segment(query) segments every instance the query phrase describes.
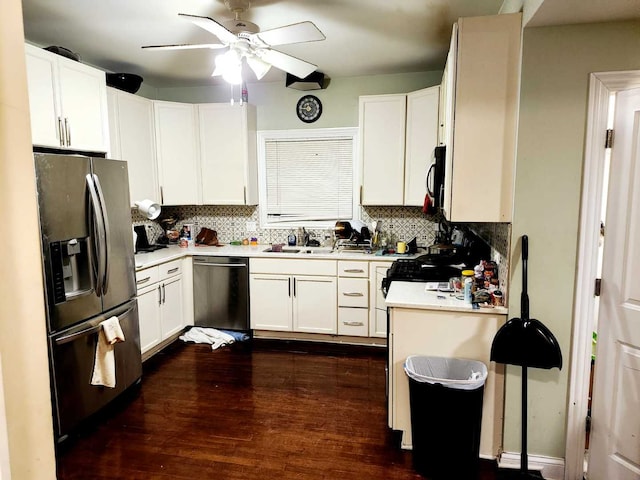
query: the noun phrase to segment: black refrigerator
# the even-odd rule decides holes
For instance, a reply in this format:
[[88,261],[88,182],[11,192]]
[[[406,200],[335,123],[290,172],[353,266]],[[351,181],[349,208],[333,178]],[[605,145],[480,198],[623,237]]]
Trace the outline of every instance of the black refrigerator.
[[[135,280],[135,270],[127,166],[126,162],[82,155],[68,154],[34,153],[47,316],[47,327],[53,412],[56,441],[61,441],[83,421],[101,409],[141,379],[142,371]],[[91,384],[96,350],[102,321],[116,316],[126,341],[114,345],[115,384],[113,388]]]

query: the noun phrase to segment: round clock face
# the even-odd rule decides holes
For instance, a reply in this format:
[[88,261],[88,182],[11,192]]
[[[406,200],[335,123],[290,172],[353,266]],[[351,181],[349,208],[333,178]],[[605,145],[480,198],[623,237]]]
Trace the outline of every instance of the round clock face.
[[322,112],[322,105],[319,99],[311,94],[304,96],[298,101],[296,111],[298,116],[303,122],[310,123],[316,121],[320,116]]

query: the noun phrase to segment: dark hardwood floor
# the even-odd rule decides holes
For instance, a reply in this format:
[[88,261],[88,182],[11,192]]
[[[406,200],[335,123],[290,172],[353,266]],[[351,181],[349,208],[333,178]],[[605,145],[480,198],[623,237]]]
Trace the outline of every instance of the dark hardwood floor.
[[[101,416],[100,420],[69,439],[58,451],[58,479],[121,479],[320,480],[383,480],[423,478],[412,470],[410,452],[399,449],[397,436],[387,428],[385,390],[385,352],[381,350],[254,340],[213,351],[206,345],[175,343],[145,363],[142,384]],[[493,480],[497,477],[492,462],[483,462],[479,480]]]

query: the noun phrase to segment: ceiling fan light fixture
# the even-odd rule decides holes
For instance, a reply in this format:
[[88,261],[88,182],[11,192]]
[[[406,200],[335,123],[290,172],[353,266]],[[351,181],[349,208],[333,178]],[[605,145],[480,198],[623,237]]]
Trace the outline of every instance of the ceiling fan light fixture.
[[271,67],[271,65],[265,62],[256,56],[252,55],[246,57],[247,59],[247,63],[252,70],[255,74],[258,80],[260,80],[267,74]]
[[232,48],[220,56],[219,54],[215,59],[215,63],[216,67],[212,75],[213,76],[222,76],[224,80],[233,85],[237,85],[242,83],[241,69],[242,71],[241,55],[234,49]]

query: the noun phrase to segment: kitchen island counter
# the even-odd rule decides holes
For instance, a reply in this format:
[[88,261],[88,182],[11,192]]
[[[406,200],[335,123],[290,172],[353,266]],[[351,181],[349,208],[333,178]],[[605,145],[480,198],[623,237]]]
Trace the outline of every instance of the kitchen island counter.
[[504,307],[473,308],[462,300],[458,300],[447,292],[425,291],[425,283],[393,281],[391,285],[385,303],[388,308],[389,381],[388,412],[388,424],[390,428],[402,432],[401,447],[411,449],[412,443],[410,414],[409,383],[403,367],[409,355],[419,355],[479,360],[487,366],[489,373],[485,384],[480,445],[480,455],[484,458],[496,458],[502,443],[502,432],[504,393],[504,366],[490,361],[490,351],[493,338],[500,327],[506,322],[508,310]]
[[411,282],[393,281],[390,286],[385,302],[387,307],[411,308],[416,309],[453,311],[480,314],[507,315],[508,309],[503,306],[482,306],[478,308],[474,308],[462,300],[457,299],[451,292],[427,291],[424,282]]

